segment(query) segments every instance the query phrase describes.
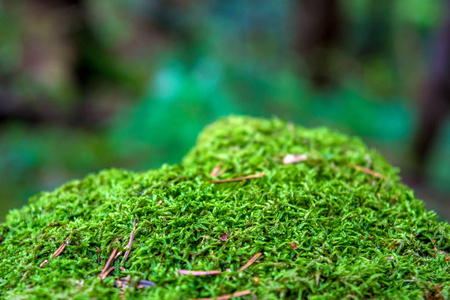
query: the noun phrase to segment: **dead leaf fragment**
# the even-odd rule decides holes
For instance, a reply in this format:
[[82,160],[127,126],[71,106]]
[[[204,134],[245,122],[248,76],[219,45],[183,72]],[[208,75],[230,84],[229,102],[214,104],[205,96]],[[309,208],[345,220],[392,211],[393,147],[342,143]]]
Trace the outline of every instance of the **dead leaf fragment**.
[[225,240],[226,242],[230,234],[229,233],[225,233],[220,235],[219,236],[220,240],[225,242]]
[[445,255],[445,260],[446,262],[450,260],[450,257],[446,252],[442,251],[438,251],[438,254],[441,255]]
[[307,155],[303,154],[295,155],[297,154],[288,154],[283,158],[283,162],[286,166],[286,164],[293,164],[301,162],[307,160]]
[[295,242],[290,242],[289,245],[293,250],[297,250],[298,248],[298,244]]

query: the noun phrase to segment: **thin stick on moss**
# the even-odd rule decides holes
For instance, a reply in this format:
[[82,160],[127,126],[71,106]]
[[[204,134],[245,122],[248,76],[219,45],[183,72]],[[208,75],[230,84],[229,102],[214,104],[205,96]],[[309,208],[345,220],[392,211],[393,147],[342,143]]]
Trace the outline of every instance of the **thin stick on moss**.
[[244,290],[246,291],[235,292],[237,293],[224,295],[214,298],[205,298],[189,299],[192,300],[227,300],[233,298],[231,297],[235,297],[235,298],[251,294],[251,291],[249,290]]
[[96,250],[95,252],[98,253],[98,256],[97,261],[99,265],[101,263],[100,256],[101,249],[99,247],[95,246],[94,246]]
[[209,275],[215,275],[220,274],[223,272],[219,270],[205,271],[198,271],[182,270],[178,270],[178,273],[182,275],[202,276]]
[[134,228],[131,233],[129,241],[125,249],[127,249],[127,250],[124,255],[124,257],[122,261],[123,264],[127,259],[131,250],[131,248],[134,238],[136,230],[137,218],[135,218],[133,222],[133,226]]
[[39,266],[41,268],[42,268],[47,264],[49,263],[49,259],[48,261],[47,259],[43,261]]
[[[114,258],[117,252],[118,248],[119,247],[115,247],[112,252],[110,256],[103,269],[103,270],[99,275],[99,277],[103,279],[106,278],[107,274],[112,271],[109,267],[114,260]],[[103,274],[107,273],[106,274],[106,275]]]
[[109,275],[109,273],[115,269],[115,266],[113,266],[107,269],[106,270],[106,271],[101,273],[99,276],[102,281]]
[[226,168],[222,169],[221,168],[223,164],[224,163],[221,163],[218,165],[211,171],[210,176],[212,177],[216,177],[222,174],[226,171]]
[[121,251],[119,252],[118,252],[114,258],[114,260],[115,260],[122,255],[122,251]]
[[149,287],[153,287],[157,285],[156,284],[150,281],[146,280],[141,280],[137,286],[136,289],[140,289]]
[[248,262],[238,270],[238,273],[243,271],[252,265],[262,254],[263,253],[259,252],[250,259],[249,262]]
[[352,165],[353,168],[369,175],[371,175],[379,178],[383,178],[383,175],[377,172],[361,166],[357,165]]
[[218,180],[210,181],[213,183],[223,183],[239,181],[245,180],[262,177],[265,176],[265,173],[258,173],[260,174],[256,174],[243,177],[228,179]]
[[[114,286],[119,288],[123,291],[125,287],[128,287],[130,282],[129,278],[127,277],[122,277],[118,279],[115,279],[114,282]],[[146,280],[140,280],[135,288],[138,290],[144,288],[153,287],[157,285],[153,282]]]
[[52,258],[54,259],[58,257],[64,250],[66,247],[68,243],[69,237],[67,237],[64,243],[53,253]]

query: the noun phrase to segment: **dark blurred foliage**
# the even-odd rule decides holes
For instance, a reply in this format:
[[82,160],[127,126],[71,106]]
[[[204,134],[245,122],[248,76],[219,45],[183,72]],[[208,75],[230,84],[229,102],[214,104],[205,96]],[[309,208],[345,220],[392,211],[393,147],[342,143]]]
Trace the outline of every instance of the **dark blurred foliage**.
[[[444,1],[414,0],[258,0],[197,1],[167,0],[112,0],[106,1],[84,0],[4,0],[0,8],[0,217],[7,209],[21,206],[30,195],[103,168],[121,167],[140,171],[179,161],[193,144],[196,136],[203,126],[221,116],[233,113],[261,116],[276,116],[308,126],[327,126],[359,136],[382,151],[391,162],[402,167],[404,177],[435,208],[448,217],[448,205],[432,201],[448,199],[450,176],[450,127],[445,115],[450,67],[442,63],[447,57],[445,28],[446,9]],[[434,65],[445,65],[440,73]],[[441,56],[432,54],[443,48]]]

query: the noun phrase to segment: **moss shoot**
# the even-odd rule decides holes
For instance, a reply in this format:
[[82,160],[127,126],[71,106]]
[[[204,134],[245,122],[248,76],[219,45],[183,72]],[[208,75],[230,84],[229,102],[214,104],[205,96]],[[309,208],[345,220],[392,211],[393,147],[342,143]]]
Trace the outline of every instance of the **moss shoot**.
[[[410,189],[400,182],[397,169],[391,167],[379,153],[366,147],[360,140],[324,129],[306,129],[287,124],[277,119],[268,120],[245,117],[229,117],[218,121],[203,131],[196,145],[180,164],[140,173],[118,170],[108,170],[66,184],[52,192],[44,192],[31,199],[28,206],[10,212],[5,223],[0,225],[0,297],[7,299],[103,299],[107,298],[150,299],[170,299],[211,298],[233,294],[241,299],[336,299],[344,298],[443,299],[449,296],[449,224],[438,221],[435,213],[426,210]],[[199,271],[221,271],[202,276],[184,275],[178,270]],[[111,262],[109,275],[102,269],[114,250],[119,257]],[[302,158],[296,163],[284,164],[283,159],[288,155]],[[121,290],[117,285],[119,278],[129,286]],[[131,243],[131,250],[126,261],[122,257]],[[247,264],[257,253],[263,253],[251,264]],[[230,181],[241,177],[248,179]]]

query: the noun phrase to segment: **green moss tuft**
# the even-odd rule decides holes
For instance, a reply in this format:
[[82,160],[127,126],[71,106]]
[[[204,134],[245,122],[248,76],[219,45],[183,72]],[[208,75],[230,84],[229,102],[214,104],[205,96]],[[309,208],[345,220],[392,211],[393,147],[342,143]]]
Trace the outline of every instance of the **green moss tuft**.
[[[370,150],[359,140],[323,129],[309,130],[292,126],[278,120],[266,120],[243,117],[231,117],[222,119],[205,129],[195,146],[180,164],[142,173],[117,170],[107,170],[34,197],[26,207],[10,212],[5,223],[0,226],[0,296],[7,299],[29,298],[42,299],[91,299],[118,298],[122,291],[114,287],[114,278],[130,275],[134,278],[153,281],[158,286],[138,290],[128,289],[125,296],[135,299],[179,299],[211,297],[249,289],[260,299],[280,299],[397,298],[447,297],[449,293],[450,273],[446,254],[449,250],[449,225],[437,221],[435,214],[424,209],[422,202],[414,198],[413,192],[400,183],[397,170],[389,165],[376,151]],[[117,259],[112,276],[101,282],[97,276],[101,272],[95,247],[101,248],[100,256],[105,262],[116,245],[123,252],[133,228],[134,217],[139,220],[129,259],[123,264]],[[227,171],[218,177],[223,180],[265,172],[265,177],[229,183],[212,184],[210,173],[220,162]],[[177,269],[225,271],[229,268],[232,272],[200,277],[178,275]],[[297,164],[285,165],[281,162],[286,154],[308,154],[308,160]],[[256,263],[241,273],[235,272],[258,252],[264,253]],[[59,257],[53,259],[52,254],[64,241],[69,236],[69,244]],[[365,167],[382,174],[380,178],[355,169],[355,165]],[[39,264],[47,259],[51,262],[40,269]],[[229,234],[226,241],[219,236],[225,233]],[[119,271],[119,266],[125,267],[127,271]]]

